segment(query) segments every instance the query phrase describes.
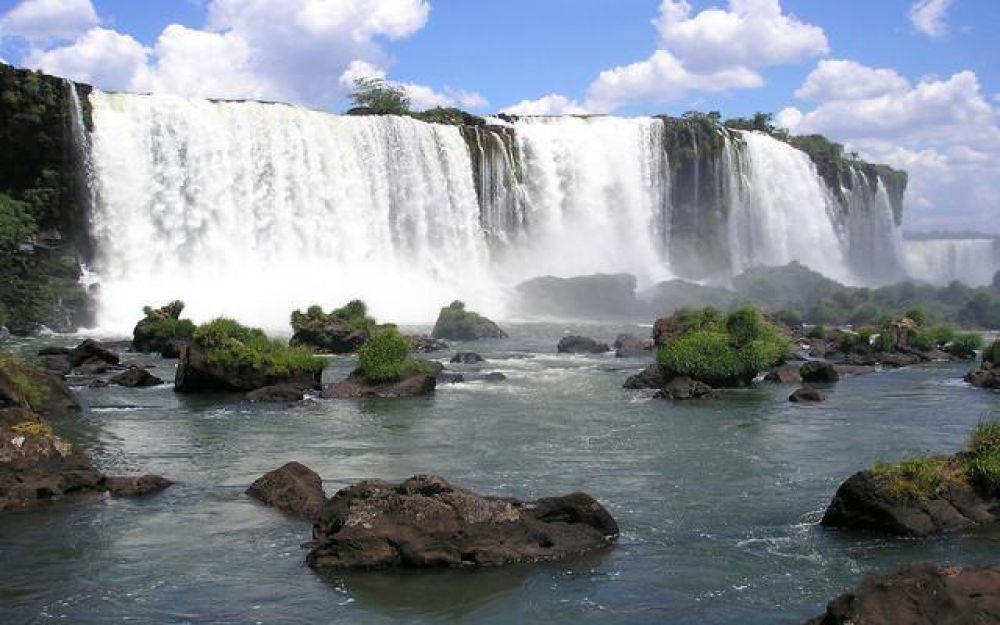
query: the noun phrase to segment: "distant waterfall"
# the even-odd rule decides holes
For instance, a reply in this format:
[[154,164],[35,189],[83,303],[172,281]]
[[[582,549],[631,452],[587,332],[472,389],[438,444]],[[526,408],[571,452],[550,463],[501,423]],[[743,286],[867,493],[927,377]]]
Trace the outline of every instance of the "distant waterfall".
[[671,277],[723,280],[750,267],[799,261],[840,281],[862,283],[891,280],[901,272],[899,235],[886,192],[877,178],[851,179],[851,189],[830,190],[807,155],[766,135],[701,127],[701,136],[666,118],[565,117],[533,118],[463,127],[429,124],[406,117],[352,117],[258,102],[215,102],[162,95],[94,94],[90,95],[95,127],[91,140],[95,200],[92,226],[101,299],[100,325],[114,330],[130,329],[143,306],[183,298],[195,320],[225,314],[275,330],[286,330],[290,310],[316,303],[330,307],[360,296],[380,318],[408,322],[432,320],[441,305],[460,297],[477,309],[502,317],[509,287],[535,276],[625,272],[636,275],[641,288]]
[[1000,238],[985,238],[908,240],[903,242],[908,270],[914,279],[934,284],[945,285],[957,279],[969,285],[978,286],[991,284],[994,276],[1000,269]]

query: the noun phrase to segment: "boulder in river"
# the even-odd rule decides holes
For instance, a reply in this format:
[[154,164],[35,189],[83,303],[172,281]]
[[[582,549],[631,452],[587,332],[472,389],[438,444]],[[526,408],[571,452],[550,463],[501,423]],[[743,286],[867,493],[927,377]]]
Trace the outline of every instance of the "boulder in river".
[[653,348],[653,340],[648,338],[643,338],[628,334],[620,334],[616,338],[612,346],[615,350],[615,356],[619,358],[638,358],[650,355]]
[[702,399],[711,397],[713,389],[708,384],[683,376],[674,378],[671,380],[654,395],[655,398],[677,400]]
[[828,362],[822,361],[808,361],[799,368],[799,374],[803,382],[812,383],[834,383],[839,381],[840,377],[834,365]]
[[462,364],[476,364],[485,362],[485,358],[476,353],[470,352],[458,352],[450,360],[451,363]]
[[89,362],[92,363],[101,362],[110,365],[117,365],[121,362],[119,356],[100,343],[92,339],[86,339],[81,344],[69,351],[70,366],[75,369]]
[[801,365],[795,364],[784,364],[771,369],[765,377],[765,381],[781,384],[791,384],[798,383],[802,380],[799,369]]
[[309,468],[297,462],[289,462],[281,467],[267,473],[258,479],[247,489],[246,493],[270,506],[299,517],[311,520],[316,518],[326,499],[321,477]]
[[195,328],[194,324],[189,320],[179,318],[185,306],[182,301],[176,300],[156,310],[148,306],[144,308],[144,318],[137,323],[133,330],[132,349],[137,352],[146,353],[158,353],[165,358],[178,358],[180,345],[190,339]]
[[392,398],[400,398],[430,395],[435,391],[437,379],[437,372],[417,372],[398,380],[378,383],[369,382],[359,371],[355,371],[346,379],[339,382],[324,385],[321,394],[322,398],[335,399]]
[[1000,569],[993,567],[938,566],[931,564],[916,564],[903,567],[887,574],[870,576],[864,580],[858,589],[844,594],[829,603],[824,614],[809,621],[805,625],[1000,625]]
[[124,371],[110,378],[110,383],[117,384],[121,386],[132,388],[141,387],[148,387],[161,385],[165,382],[158,377],[139,367],[131,367]]
[[417,475],[398,484],[377,480],[367,480],[339,491],[325,503],[314,525],[312,546],[307,561],[315,569],[358,569],[492,566],[517,562],[549,560],[604,547],[619,535],[618,526],[607,510],[591,497],[582,493],[523,502],[513,499],[479,495],[435,476]]
[[667,385],[672,379],[676,377],[676,374],[666,366],[658,363],[654,363],[638,373],[629,377],[622,387],[629,389],[660,389]]
[[795,403],[809,403],[825,401],[826,397],[825,395],[813,387],[807,384],[803,384],[789,396],[789,401]]
[[474,312],[466,310],[464,302],[454,301],[449,306],[442,308],[432,332],[432,338],[460,341],[470,341],[484,339],[493,339],[506,338],[507,334],[495,323],[487,318]]
[[983,350],[982,361],[980,368],[969,372],[965,377],[965,381],[977,387],[988,389],[993,389],[1000,390],[1000,340],[997,340]]
[[407,338],[409,338],[413,352],[418,353],[430,353],[448,350],[450,346],[446,341],[423,335],[412,335]]
[[303,387],[293,384],[280,384],[256,389],[246,394],[246,399],[251,402],[272,403],[290,403],[302,401],[305,395]]
[[59,377],[11,356],[0,354],[0,408],[9,407],[17,407],[28,408],[50,416],[66,415],[78,411],[80,407],[76,398]]
[[292,313],[291,324],[294,332],[290,341],[291,345],[306,346],[316,351],[339,354],[354,353],[368,340],[376,328],[375,320],[367,315],[367,305],[360,300],[353,300],[341,308],[325,313],[321,306],[311,306],[304,312],[297,310]]
[[610,351],[612,349],[605,343],[601,342],[589,337],[574,335],[570,335],[561,338],[556,349],[560,353],[581,353],[598,354]]

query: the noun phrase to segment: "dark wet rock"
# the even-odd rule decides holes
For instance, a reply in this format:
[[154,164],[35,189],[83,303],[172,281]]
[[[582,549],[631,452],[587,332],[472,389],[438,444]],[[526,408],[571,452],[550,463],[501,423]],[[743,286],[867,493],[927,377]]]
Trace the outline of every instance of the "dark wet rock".
[[870,576],[855,590],[842,595],[828,604],[825,614],[808,621],[807,625],[1000,625],[1000,569],[993,567],[938,566],[931,564],[916,564],[901,568],[887,574]]
[[495,323],[487,318],[474,312],[466,310],[463,301],[454,301],[448,307],[442,308],[432,332],[432,338],[462,341],[506,338],[507,334]]
[[325,502],[325,493],[323,489],[321,477],[309,468],[297,462],[291,462],[260,477],[247,489],[246,493],[268,505],[288,513],[310,520],[314,520]]
[[610,351],[611,349],[607,344],[588,337],[573,335],[562,337],[558,343],[557,350],[560,353],[583,353],[598,354]]
[[436,386],[438,372],[424,373],[418,373],[394,382],[374,383],[368,381],[356,370],[345,380],[323,386],[321,397],[331,399],[390,398],[400,398],[420,396],[433,394]]
[[315,569],[358,569],[492,566],[517,562],[549,560],[604,547],[618,536],[620,530],[611,515],[594,498],[582,493],[540,499],[532,502],[480,495],[454,485],[440,477],[420,475],[396,485],[380,480],[367,480],[339,491],[323,507],[314,525],[314,540],[307,561]]
[[818,390],[807,384],[803,384],[800,388],[796,389],[789,397],[789,402],[798,403],[821,402],[826,400],[826,396]]
[[140,358],[134,358],[124,361],[121,365],[127,368],[134,367],[144,369],[151,369],[157,366],[155,362],[147,358],[138,357]]
[[86,385],[87,388],[96,389],[110,388],[110,383],[107,381],[99,379],[95,379]]
[[304,389],[300,386],[292,384],[281,384],[253,390],[246,394],[246,400],[253,402],[271,402],[275,403],[288,402],[295,402],[304,400]]
[[455,354],[450,360],[451,363],[466,364],[476,364],[485,362],[485,358],[478,354],[470,352],[461,352]]
[[[988,493],[979,492],[967,478],[950,480],[937,494],[924,498],[892,494],[871,472],[866,470],[853,475],[840,486],[827,509],[821,522],[823,526],[907,536],[925,536],[959,529],[979,524],[993,523],[1000,520],[1000,499]],[[957,458],[952,458],[951,462],[962,462]]]
[[140,497],[157,493],[171,486],[173,482],[158,475],[149,474],[135,477],[103,477],[97,486],[98,490],[106,491],[113,496],[128,497]]
[[800,364],[785,364],[771,369],[765,377],[766,381],[779,384],[790,384],[799,383],[802,379],[799,372]]
[[980,369],[969,372],[965,377],[965,381],[979,388],[1000,390],[1000,368],[994,367],[990,369]]
[[799,370],[799,374],[803,382],[812,383],[834,383],[839,381],[840,377],[834,365],[828,362],[822,361],[810,361],[803,364]]
[[615,340],[612,346],[615,350],[615,356],[619,358],[638,358],[650,355],[653,348],[653,343],[652,339],[639,337],[627,334],[620,334]]
[[39,353],[39,361],[42,368],[46,371],[59,376],[64,376],[70,373],[72,369],[70,362],[70,357],[68,352],[61,354],[45,354]]
[[451,346],[446,341],[423,335],[409,336],[413,352],[418,353],[430,353],[448,350]]
[[622,387],[629,389],[660,389],[666,386],[677,375],[665,365],[654,363],[639,373],[629,377]]
[[192,342],[182,345],[175,377],[175,391],[182,393],[215,392],[246,392],[261,388],[283,384],[291,384],[307,388],[319,388],[322,370],[294,370],[281,374],[274,374],[262,368],[251,366],[228,366],[208,362],[202,349],[196,344]]
[[483,374],[466,374],[466,381],[501,382],[507,380],[507,376],[500,372],[490,372]]
[[702,382],[686,377],[676,377],[669,382],[653,396],[656,398],[676,400],[703,399],[711,397],[713,389],[708,385]]
[[80,367],[86,363],[93,363],[102,362],[108,365],[117,365],[121,362],[119,356],[100,343],[92,339],[86,339],[81,344],[69,351],[70,363],[71,367],[75,369]]
[[55,434],[51,426],[41,415],[21,407],[0,408],[0,510],[28,506],[75,494],[110,491],[114,494],[128,495],[149,492],[150,485],[163,479],[153,476],[142,478],[109,478],[93,468],[88,458],[67,441]]
[[85,361],[79,365],[73,368],[72,372],[74,375],[87,376],[91,376],[103,374],[115,368],[114,366],[102,360],[96,358],[92,358]]
[[924,360],[921,356],[917,354],[897,352],[891,353],[880,353],[873,355],[877,362],[885,367],[899,368],[918,364]]
[[446,371],[442,370],[436,374],[436,382],[439,384],[456,384],[466,382],[464,374]]
[[143,387],[148,387],[161,385],[165,382],[158,377],[141,368],[135,367],[130,367],[125,371],[110,378],[110,383],[130,388]]

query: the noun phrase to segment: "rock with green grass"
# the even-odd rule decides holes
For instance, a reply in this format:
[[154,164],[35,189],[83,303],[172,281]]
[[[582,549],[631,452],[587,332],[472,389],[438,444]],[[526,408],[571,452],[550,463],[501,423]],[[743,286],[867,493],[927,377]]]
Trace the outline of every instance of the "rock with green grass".
[[852,530],[864,530],[906,536],[925,536],[1000,521],[1000,421],[988,421],[980,424],[973,433],[965,451],[949,456],[920,456],[897,462],[878,463],[870,469],[854,474],[839,487],[822,520],[822,525]]
[[471,341],[485,339],[495,339],[506,338],[507,334],[495,323],[489,319],[475,312],[467,310],[464,303],[460,301],[454,301],[449,306],[442,308],[432,332],[432,338],[462,341]]
[[158,353],[165,358],[178,358],[180,344],[190,339],[195,329],[195,325],[191,320],[179,318],[185,306],[184,302],[176,300],[156,310],[148,306],[143,309],[144,318],[138,322],[133,331],[132,348],[135,352],[148,353]]
[[291,325],[294,333],[290,341],[292,346],[304,346],[318,352],[339,354],[354,353],[365,343],[376,329],[376,321],[367,315],[367,305],[362,300],[353,300],[342,307],[327,313],[318,305],[311,306],[304,312],[297,310],[291,314]]
[[59,416],[77,412],[80,407],[76,398],[59,377],[9,354],[0,353],[0,408],[13,407],[24,408],[50,416]]
[[341,399],[362,398],[392,398],[428,395],[434,392],[436,385],[436,376],[442,366],[411,357],[412,342],[394,328],[387,328],[378,332],[360,348],[358,355],[358,366],[345,380],[324,386],[321,397]]
[[655,327],[657,341],[660,346],[657,355],[657,361],[676,376],[685,376],[705,383],[714,388],[729,388],[749,385],[759,373],[784,362],[791,350],[789,338],[780,327],[771,322],[756,308],[745,307],[724,316],[710,308],[697,311],[682,311],[671,317],[669,322],[658,321]]
[[965,381],[977,387],[987,389],[1000,390],[1000,340],[997,340],[983,350],[981,365],[979,369],[969,372],[965,377]]
[[231,319],[219,318],[195,328],[191,341],[182,345],[175,380],[175,391],[181,393],[218,392],[248,392],[260,388],[282,384],[293,384],[308,388],[318,388],[326,360],[313,354],[312,350],[301,346],[289,346],[281,341],[268,337],[262,330],[244,326]]

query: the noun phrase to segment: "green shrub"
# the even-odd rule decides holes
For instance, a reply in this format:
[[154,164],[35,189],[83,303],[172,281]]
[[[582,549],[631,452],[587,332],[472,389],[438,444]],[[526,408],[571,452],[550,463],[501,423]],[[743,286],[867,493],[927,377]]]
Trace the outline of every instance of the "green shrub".
[[411,343],[409,339],[400,333],[394,328],[388,328],[377,333],[364,344],[358,351],[358,368],[364,378],[371,382],[376,383],[394,382],[409,374],[420,372],[424,370],[423,363],[410,358]]
[[976,456],[980,456],[996,454],[1000,454],[1000,421],[982,421],[974,431],[969,440],[968,449],[970,453]]
[[788,355],[790,346],[787,336],[778,328],[764,319],[759,310],[752,308],[745,308],[733,312],[724,320],[717,320],[713,309],[685,312],[681,322],[691,329],[663,345],[658,352],[658,362],[666,366],[677,374],[717,384],[729,384],[735,382],[748,382],[758,373],[778,363]]
[[380,78],[374,77],[363,77],[355,79],[352,92],[349,96],[355,107],[363,108],[372,113],[383,115],[389,114],[394,115],[407,115],[410,111],[410,100],[404,90]]
[[1000,490],[1000,421],[984,421],[979,424],[969,439],[968,449],[969,457],[967,461],[968,472],[972,478],[981,484],[994,491]]
[[327,314],[320,305],[309,306],[304,314],[296,309],[291,316],[291,325],[294,331],[298,332],[306,329],[313,324],[317,323],[321,325],[327,322],[333,322],[340,325],[346,325],[351,330],[362,330],[372,334],[376,327],[376,320],[367,315],[367,306],[363,301],[355,299],[340,308],[336,309]]
[[958,356],[971,358],[975,356],[975,352],[983,346],[984,341],[982,336],[977,333],[968,332],[966,333],[959,333],[954,336],[948,348],[949,352]]
[[871,349],[871,345],[870,336],[864,327],[855,332],[841,331],[837,334],[836,342],[839,350],[845,354],[856,353],[868,353]]
[[913,307],[906,311],[903,316],[912,320],[919,326],[925,326],[928,320],[928,314],[925,308],[921,307]]
[[946,458],[937,458],[924,456],[893,463],[876,463],[872,470],[872,474],[877,484],[894,498],[928,499],[945,491],[952,485],[960,484],[965,478],[964,471]]
[[325,365],[325,359],[314,356],[309,349],[302,347],[289,347],[279,340],[269,339],[262,330],[243,326],[234,320],[226,318],[218,318],[196,328],[193,333],[193,339],[205,352],[205,358],[208,363],[229,368],[250,367],[260,370],[270,375],[280,376],[302,371],[321,371]]
[[875,351],[885,353],[895,351],[898,345],[898,336],[896,330],[890,327],[884,327],[874,339],[872,346]]
[[775,318],[785,325],[792,327],[796,327],[802,325],[803,319],[802,313],[796,309],[786,308],[776,312]]
[[36,223],[30,212],[27,204],[13,199],[6,194],[0,193],[0,252],[14,249],[21,243],[31,238],[35,233],[37,228]]
[[991,364],[993,365],[1000,364],[1000,340],[996,340],[983,351],[983,360],[984,364]]
[[827,329],[825,325],[816,325],[809,329],[807,336],[810,338],[824,340],[827,338]]

